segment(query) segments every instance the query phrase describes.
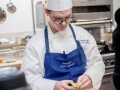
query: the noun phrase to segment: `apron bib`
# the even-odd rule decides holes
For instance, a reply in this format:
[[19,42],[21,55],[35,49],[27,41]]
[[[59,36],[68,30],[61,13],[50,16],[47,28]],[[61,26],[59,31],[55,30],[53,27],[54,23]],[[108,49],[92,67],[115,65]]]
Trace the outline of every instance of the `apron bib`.
[[57,81],[64,80],[74,80],[72,81],[77,82],[78,77],[83,74],[86,70],[85,65],[86,67],[86,57],[84,53],[83,48],[81,46],[79,41],[75,39],[77,38],[76,37],[73,29],[71,25],[68,26],[70,27],[73,34],[73,36],[77,45],[77,48],[69,53],[67,54],[65,54],[64,50],[63,53],[50,53],[49,49],[49,45],[48,32],[47,26],[46,26],[44,31],[45,35],[45,40],[46,50],[44,62],[45,73],[44,78],[54,80],[59,80]]

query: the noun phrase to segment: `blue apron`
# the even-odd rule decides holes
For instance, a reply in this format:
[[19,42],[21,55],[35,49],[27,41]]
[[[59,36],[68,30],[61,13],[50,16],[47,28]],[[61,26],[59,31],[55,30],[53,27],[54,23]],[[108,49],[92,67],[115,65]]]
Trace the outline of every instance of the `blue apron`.
[[78,77],[84,73],[86,69],[85,67],[86,65],[86,57],[84,53],[83,48],[81,46],[79,41],[75,39],[77,38],[76,37],[73,29],[71,25],[68,26],[70,27],[73,34],[73,36],[77,45],[77,49],[74,50],[67,54],[63,51],[63,53],[50,53],[49,48],[48,32],[47,25],[45,28],[45,32],[44,30],[45,36],[45,40],[46,50],[44,62],[45,73],[44,78],[54,80],[59,80],[57,81],[64,80],[73,80],[75,82],[77,81]]

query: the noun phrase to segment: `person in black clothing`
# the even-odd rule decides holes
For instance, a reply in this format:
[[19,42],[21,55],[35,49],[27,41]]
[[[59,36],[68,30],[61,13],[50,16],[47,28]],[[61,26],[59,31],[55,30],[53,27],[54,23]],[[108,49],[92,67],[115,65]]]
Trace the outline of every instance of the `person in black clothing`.
[[115,13],[115,20],[117,24],[117,27],[116,28],[113,32],[112,38],[113,40],[113,48],[115,52],[115,61],[114,72],[113,79],[114,85],[116,89],[116,90],[120,90],[120,7]]

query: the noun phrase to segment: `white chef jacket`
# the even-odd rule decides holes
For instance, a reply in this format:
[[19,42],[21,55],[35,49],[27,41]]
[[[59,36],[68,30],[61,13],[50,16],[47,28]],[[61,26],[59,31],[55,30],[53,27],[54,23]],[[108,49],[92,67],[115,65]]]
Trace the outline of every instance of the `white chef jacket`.
[[[46,50],[45,44],[44,31],[44,27],[43,29],[39,31],[36,35],[34,35],[28,43],[26,47],[24,56],[23,61],[21,68],[21,72],[22,71],[25,73],[27,81],[31,85],[32,89],[33,90],[54,90],[54,87],[56,82],[55,80],[51,80],[43,78],[45,73],[44,64],[44,58]],[[93,86],[90,90],[98,90],[101,84],[101,81],[105,71],[105,67],[101,56],[98,50],[98,48],[96,44],[96,42],[92,35],[88,32],[82,28],[74,25],[72,25],[73,28],[76,35],[76,39],[80,41],[82,47],[86,56],[87,62],[85,74],[89,75],[90,79],[91,78]],[[58,32],[54,34],[52,32],[48,24],[48,32],[49,42],[50,52],[61,53],[64,51],[66,52],[66,54],[76,49],[77,47],[73,36],[72,31],[71,32],[69,25],[66,29],[66,30]]]

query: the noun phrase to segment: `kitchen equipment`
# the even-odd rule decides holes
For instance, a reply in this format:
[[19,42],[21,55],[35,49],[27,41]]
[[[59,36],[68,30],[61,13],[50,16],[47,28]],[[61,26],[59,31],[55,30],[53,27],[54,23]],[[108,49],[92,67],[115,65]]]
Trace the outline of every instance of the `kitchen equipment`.
[[6,12],[4,11],[5,10],[0,7],[0,24],[4,22],[6,19]]
[[16,36],[13,37],[13,42],[16,43],[20,42],[19,41],[19,38]]
[[16,12],[16,6],[12,3],[11,2],[11,0],[10,0],[10,4],[9,2],[6,6],[7,6],[7,9],[9,13],[13,13]]
[[73,0],[73,19],[71,23],[75,24],[76,25],[84,28],[93,35],[96,40],[96,41],[101,40],[101,26],[103,26],[105,30],[110,33],[111,31],[109,30],[113,30],[110,28],[112,28],[113,18],[113,3],[112,1],[114,0]]
[[3,67],[5,68],[0,68],[0,90],[31,90],[30,87],[30,85],[28,85],[26,80],[25,75],[24,73],[19,71],[17,68],[13,67]]
[[2,45],[9,44],[9,40],[5,38],[1,38],[0,41],[1,46]]
[[11,51],[11,49],[0,49],[0,52],[7,52]]
[[110,49],[105,40],[100,40],[98,41],[97,42],[98,49],[101,55],[102,54],[110,53],[114,52],[114,51]]
[[22,49],[17,49],[19,50],[15,50],[14,49],[15,53],[14,57],[17,58],[23,58],[24,54],[24,51],[26,50]]
[[15,58],[22,58],[24,54],[25,48],[25,46],[15,46],[17,47],[13,47],[14,52],[15,50],[15,56],[14,54]]
[[13,47],[13,50],[24,49],[25,49],[25,46],[17,46]]
[[43,28],[45,25],[45,20],[44,17],[45,19],[44,15],[45,17],[44,10],[44,6],[42,2],[43,1],[38,1],[36,5],[35,4],[36,8],[36,27],[39,28]]
[[101,86],[99,90],[116,90],[113,84],[113,79],[112,78],[114,69],[115,57],[115,53],[109,53],[107,54],[102,54],[102,56],[105,66],[105,73],[102,80]]
[[3,62],[9,62],[14,61],[14,59],[15,51],[14,51],[11,49],[2,49],[4,50],[0,50],[0,58],[1,56],[3,58]]
[[112,51],[114,51],[113,44],[112,40],[108,42],[109,49]]
[[22,43],[27,42],[26,39],[26,37],[25,36],[21,36],[20,39],[21,44]]

